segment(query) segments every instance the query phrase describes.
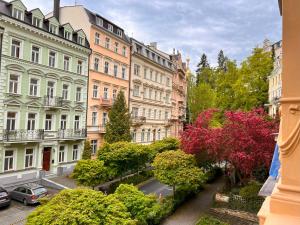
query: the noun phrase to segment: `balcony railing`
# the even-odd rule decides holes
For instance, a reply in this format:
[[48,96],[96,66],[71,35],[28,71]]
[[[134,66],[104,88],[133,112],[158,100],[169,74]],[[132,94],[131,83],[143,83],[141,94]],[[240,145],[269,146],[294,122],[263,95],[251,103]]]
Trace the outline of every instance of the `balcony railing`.
[[57,133],[57,137],[60,139],[78,139],[76,138],[82,139],[86,138],[87,134],[87,130],[85,129],[73,130],[75,129],[67,129],[63,130],[58,130]]
[[146,123],[146,117],[142,116],[133,116],[132,118],[131,116],[132,122],[132,124],[136,126],[139,126],[145,123]]
[[168,127],[172,126],[172,121],[173,120],[169,119],[164,121],[164,126],[166,127]]
[[97,132],[102,133],[106,133],[106,127],[105,125],[102,125],[98,126],[88,126],[88,130],[86,131],[91,132],[96,133],[94,132],[99,133]]
[[54,96],[53,97],[49,96],[45,96],[44,99],[44,106],[51,108],[58,108],[63,106],[63,101],[62,97],[58,97]]
[[15,142],[40,141],[44,139],[44,131],[43,129],[33,130],[29,130],[22,129],[18,130],[3,130],[2,138],[2,141],[7,142]]
[[109,98],[101,98],[100,101],[100,105],[103,107],[111,107],[113,104],[113,100]]

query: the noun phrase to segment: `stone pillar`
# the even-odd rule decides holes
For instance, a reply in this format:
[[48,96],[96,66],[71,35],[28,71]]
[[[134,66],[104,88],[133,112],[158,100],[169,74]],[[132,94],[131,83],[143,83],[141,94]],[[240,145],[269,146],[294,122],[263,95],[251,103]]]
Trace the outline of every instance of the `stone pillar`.
[[267,198],[258,214],[261,225],[295,225],[300,224],[300,65],[299,61],[300,57],[300,0],[282,0],[283,34],[283,53],[282,76],[282,85],[281,112],[281,121],[278,142],[280,149],[280,155],[281,167],[280,171],[281,177],[271,196]]

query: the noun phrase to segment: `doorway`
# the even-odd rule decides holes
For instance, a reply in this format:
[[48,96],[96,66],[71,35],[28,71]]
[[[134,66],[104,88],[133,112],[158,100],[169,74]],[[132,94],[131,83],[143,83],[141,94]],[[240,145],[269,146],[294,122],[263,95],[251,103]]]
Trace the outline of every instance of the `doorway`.
[[49,147],[45,147],[43,153],[43,170],[48,171],[50,170],[50,166],[51,154],[51,149],[53,148]]

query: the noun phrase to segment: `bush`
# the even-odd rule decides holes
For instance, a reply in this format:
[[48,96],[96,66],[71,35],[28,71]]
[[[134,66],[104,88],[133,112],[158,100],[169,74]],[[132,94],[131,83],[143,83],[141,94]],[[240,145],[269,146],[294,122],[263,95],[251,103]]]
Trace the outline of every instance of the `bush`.
[[90,143],[90,141],[86,140],[85,140],[84,144],[84,148],[82,154],[82,159],[85,160],[91,159],[92,149]]
[[243,197],[244,198],[256,198],[258,197],[258,193],[262,186],[262,185],[255,181],[250,181],[248,185],[240,189],[239,195]]
[[150,150],[152,153],[152,158],[154,158],[156,154],[161,153],[165,151],[172,150],[176,150],[180,148],[180,143],[178,139],[170,137],[166,138],[165,138],[162,140],[157,141],[153,142],[150,146]]
[[210,216],[205,216],[203,217],[198,221],[196,225],[229,225],[226,223],[221,221]]

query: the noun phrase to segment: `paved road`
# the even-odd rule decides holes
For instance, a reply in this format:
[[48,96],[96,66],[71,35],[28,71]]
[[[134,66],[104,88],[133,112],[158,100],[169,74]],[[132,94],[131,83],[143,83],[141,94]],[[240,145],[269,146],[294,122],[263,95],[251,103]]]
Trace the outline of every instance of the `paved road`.
[[151,194],[149,193],[155,194],[159,196],[161,194],[163,196],[173,195],[172,194],[172,189],[171,187],[164,184],[162,184],[158,181],[154,179],[151,179],[139,188],[142,191],[146,194]]
[[221,178],[212,184],[208,184],[205,186],[205,190],[201,192],[193,199],[192,199],[185,203],[179,208],[169,217],[161,224],[164,225],[195,225],[198,220],[204,213],[208,211],[212,204],[214,195],[217,191],[221,190],[224,185],[224,179]]

